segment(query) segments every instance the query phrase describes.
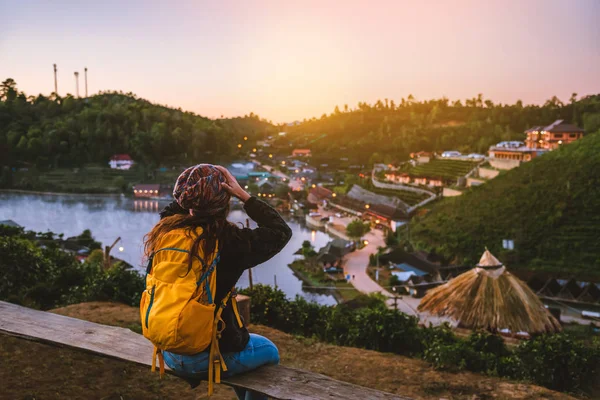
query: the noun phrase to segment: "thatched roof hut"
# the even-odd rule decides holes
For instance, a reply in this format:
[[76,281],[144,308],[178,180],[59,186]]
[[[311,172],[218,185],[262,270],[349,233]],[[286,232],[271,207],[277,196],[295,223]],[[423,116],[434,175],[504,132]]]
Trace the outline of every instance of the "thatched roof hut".
[[503,265],[496,257],[492,255],[492,253],[486,248],[477,266],[478,267],[490,268],[499,267]]
[[[501,266],[495,269],[476,267],[460,275],[443,285],[429,291],[426,296],[422,299],[418,308],[422,312],[427,312],[437,316],[446,316],[457,320],[460,326],[475,329],[483,329],[493,332],[497,332],[503,329],[508,329],[514,333],[522,331],[531,334],[560,331],[562,329],[559,322],[548,312],[536,294],[524,283]],[[492,263],[500,262],[490,254],[493,259],[487,258]]]

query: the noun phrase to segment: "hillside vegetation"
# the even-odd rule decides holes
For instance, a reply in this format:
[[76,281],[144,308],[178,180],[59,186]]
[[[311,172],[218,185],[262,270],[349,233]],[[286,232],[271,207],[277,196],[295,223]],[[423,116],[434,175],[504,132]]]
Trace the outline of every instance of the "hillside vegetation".
[[253,114],[242,118],[212,120],[192,113],[155,104],[129,93],[103,93],[86,98],[78,98],[71,96],[29,96],[18,90],[15,80],[7,79],[0,84],[0,166],[29,166],[36,165],[41,168],[78,167],[86,163],[99,163],[106,166],[110,157],[118,153],[128,153],[138,162],[148,165],[184,165],[196,163],[200,160],[207,162],[220,162],[238,154],[236,144],[245,136],[251,137],[276,132],[276,127]]
[[[407,160],[410,153],[423,150],[428,151],[456,150],[466,153],[485,153],[489,146],[503,140],[523,140],[524,130],[536,125],[546,125],[557,119],[563,119],[581,126],[589,133],[600,131],[600,96],[596,95],[578,99],[574,93],[567,104],[554,97],[541,106],[535,105],[523,105],[520,100],[513,104],[496,104],[491,100],[485,100],[482,95],[467,100],[450,102],[447,98],[422,101],[417,101],[411,96],[398,102],[386,99],[372,104],[361,102],[353,109],[346,105],[335,109],[333,113],[303,121],[297,125],[283,128],[290,133],[279,141],[286,146],[288,141],[295,147],[310,147],[316,164],[326,163],[331,167],[343,164],[364,164],[376,162],[391,162]],[[333,159],[332,154],[340,154],[341,159]]]
[[[417,247],[437,252],[448,260],[471,265],[476,263],[485,246],[511,267],[519,266],[555,272],[578,272],[578,276],[600,276],[600,134],[592,134],[579,141],[523,164],[519,168],[511,170],[482,186],[474,187],[462,196],[446,199],[434,206],[429,214],[412,222],[410,230],[411,239]],[[514,239],[515,251],[503,251],[502,239]]]

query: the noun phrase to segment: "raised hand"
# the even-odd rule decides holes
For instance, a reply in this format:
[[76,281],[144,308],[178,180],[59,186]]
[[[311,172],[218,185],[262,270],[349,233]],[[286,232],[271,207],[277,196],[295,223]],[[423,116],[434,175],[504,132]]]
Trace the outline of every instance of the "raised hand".
[[231,195],[239,199],[245,203],[250,197],[250,196],[239,184],[235,178],[225,167],[217,165],[215,166],[218,170],[222,172],[226,179],[227,182],[221,183],[222,187]]

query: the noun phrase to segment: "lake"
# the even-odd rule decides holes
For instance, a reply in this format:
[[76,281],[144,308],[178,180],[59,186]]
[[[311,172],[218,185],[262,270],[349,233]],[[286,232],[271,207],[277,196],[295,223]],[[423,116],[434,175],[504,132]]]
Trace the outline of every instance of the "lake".
[[[159,219],[158,213],[169,202],[160,200],[136,200],[122,196],[116,197],[85,195],[47,195],[0,192],[0,220],[11,219],[28,230],[39,232],[51,231],[57,233],[64,233],[65,237],[78,235],[86,229],[90,229],[95,239],[109,246],[118,236],[122,240],[113,248],[111,255],[120,258],[141,269],[143,250],[143,237]],[[317,250],[331,240],[327,234],[306,228],[303,223],[288,219],[287,221],[293,232],[293,237],[284,249],[271,259],[253,269],[253,282],[273,285],[276,279],[277,286],[291,298],[300,295],[308,300],[330,305],[336,303],[333,296],[307,292],[302,289],[302,283],[287,266],[295,259],[294,253],[301,247],[303,240],[309,240]],[[233,222],[245,223],[247,216],[243,210],[232,210],[228,219]],[[240,279],[238,286],[244,288],[248,286],[248,273]],[[257,227],[250,219],[251,228]]]

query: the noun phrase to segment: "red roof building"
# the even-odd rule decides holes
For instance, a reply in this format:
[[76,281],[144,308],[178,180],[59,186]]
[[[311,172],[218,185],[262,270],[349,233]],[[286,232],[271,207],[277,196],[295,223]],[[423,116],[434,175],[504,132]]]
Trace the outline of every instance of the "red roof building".
[[110,159],[109,164],[112,169],[119,169],[126,170],[131,168],[131,167],[134,163],[133,159],[127,154],[114,154]]
[[296,157],[297,156],[306,157],[310,157],[311,155],[311,150],[309,149],[294,149],[292,153],[292,156]]

